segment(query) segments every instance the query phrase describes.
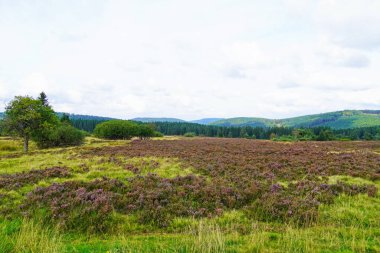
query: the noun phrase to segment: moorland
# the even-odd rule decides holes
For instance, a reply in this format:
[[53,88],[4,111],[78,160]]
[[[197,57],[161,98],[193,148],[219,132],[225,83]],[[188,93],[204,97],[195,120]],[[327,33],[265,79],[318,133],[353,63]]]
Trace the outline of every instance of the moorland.
[[21,141],[16,138],[1,137],[0,144],[0,252],[378,252],[380,248],[379,238],[380,234],[380,196],[378,192],[380,185],[380,141],[279,142],[260,140],[221,138],[210,138],[160,137],[144,140],[105,140],[87,136],[83,146],[39,149],[32,142],[29,153],[22,153]]

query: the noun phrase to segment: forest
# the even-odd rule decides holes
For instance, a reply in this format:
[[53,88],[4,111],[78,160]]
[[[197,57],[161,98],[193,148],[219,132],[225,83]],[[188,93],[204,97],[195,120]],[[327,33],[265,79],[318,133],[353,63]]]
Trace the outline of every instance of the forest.
[[[329,127],[296,128],[290,127],[255,127],[249,126],[233,127],[210,125],[182,122],[151,122],[150,125],[157,131],[165,135],[171,136],[178,135],[184,135],[188,133],[193,133],[194,136],[219,137],[230,138],[272,139],[279,140],[380,140],[380,126],[368,127],[363,127],[348,129],[333,129]],[[95,129],[96,125],[105,121],[104,119],[71,119],[72,125],[77,128],[91,133]]]

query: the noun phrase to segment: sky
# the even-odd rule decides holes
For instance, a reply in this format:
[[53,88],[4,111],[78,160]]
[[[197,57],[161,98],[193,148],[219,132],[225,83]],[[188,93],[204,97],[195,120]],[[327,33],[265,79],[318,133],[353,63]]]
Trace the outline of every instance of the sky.
[[136,117],[175,117],[188,120],[209,117],[231,117],[246,116],[280,118],[347,109],[380,109],[380,0],[194,0],[190,1],[176,0],[0,0],[0,111],[15,95],[28,95],[36,97],[42,90],[46,93],[55,111],[130,119]]

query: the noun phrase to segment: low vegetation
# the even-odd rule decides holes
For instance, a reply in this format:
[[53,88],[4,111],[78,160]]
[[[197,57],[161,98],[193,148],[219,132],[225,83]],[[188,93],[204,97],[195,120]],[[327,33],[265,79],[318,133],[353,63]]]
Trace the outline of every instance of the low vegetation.
[[[380,142],[293,142],[289,143],[243,139],[193,138],[134,140],[104,140],[88,137],[83,146],[40,150],[32,143],[30,153],[26,155],[19,150],[7,150],[0,154],[0,211],[2,215],[0,222],[0,251],[5,252],[335,252],[377,252],[380,248],[378,241],[380,202],[379,188]],[[12,145],[13,139],[2,138],[0,142],[3,146]]]

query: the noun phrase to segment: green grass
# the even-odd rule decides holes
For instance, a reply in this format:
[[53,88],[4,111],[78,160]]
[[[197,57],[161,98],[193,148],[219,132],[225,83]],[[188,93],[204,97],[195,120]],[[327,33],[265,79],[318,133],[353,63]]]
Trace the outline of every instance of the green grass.
[[24,219],[23,221],[17,220],[10,222],[4,222],[0,223],[1,233],[0,248],[0,252],[12,252],[35,253],[59,253],[63,249],[62,238],[54,229],[50,229],[42,226],[41,223],[31,220]]

